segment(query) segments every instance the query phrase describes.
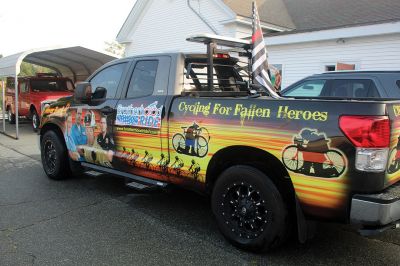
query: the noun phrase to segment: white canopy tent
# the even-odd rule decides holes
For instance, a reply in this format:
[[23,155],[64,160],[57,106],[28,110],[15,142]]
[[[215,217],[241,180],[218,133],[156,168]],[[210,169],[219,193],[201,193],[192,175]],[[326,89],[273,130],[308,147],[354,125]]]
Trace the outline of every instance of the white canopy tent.
[[[40,49],[35,49],[8,56],[0,59],[0,78],[7,77],[15,77],[15,98],[16,114],[18,114],[18,75],[20,71],[21,62],[25,62],[49,68],[64,77],[68,77],[75,82],[82,81],[92,74],[97,69],[104,64],[117,58],[105,53],[99,52],[79,46],[75,46],[73,47],[56,47]],[[2,108],[3,110],[3,131],[0,132],[9,136],[5,129],[5,108]],[[18,115],[16,115],[16,131],[15,138],[19,139],[18,119]],[[3,81],[3,107],[5,104],[5,87]]]

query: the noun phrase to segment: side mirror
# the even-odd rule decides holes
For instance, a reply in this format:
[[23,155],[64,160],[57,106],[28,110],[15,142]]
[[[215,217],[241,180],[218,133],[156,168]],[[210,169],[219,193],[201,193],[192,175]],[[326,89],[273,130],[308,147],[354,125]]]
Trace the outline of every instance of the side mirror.
[[91,96],[91,101],[93,104],[97,104],[101,103],[106,100],[107,92],[106,88],[102,87],[97,87],[95,91]]
[[74,100],[79,103],[90,103],[92,96],[92,91],[91,84],[88,82],[83,82],[78,84],[77,84],[75,89],[74,96]]

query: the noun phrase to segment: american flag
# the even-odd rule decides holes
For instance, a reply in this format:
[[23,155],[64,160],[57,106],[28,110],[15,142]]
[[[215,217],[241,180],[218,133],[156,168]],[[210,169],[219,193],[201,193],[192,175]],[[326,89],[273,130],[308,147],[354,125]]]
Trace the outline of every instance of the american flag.
[[252,70],[253,78],[256,82],[265,87],[268,91],[271,97],[276,98],[280,97],[276,92],[271,82],[268,72],[268,66],[267,53],[265,45],[257,8],[255,1],[253,1],[253,9],[252,30],[253,28],[252,41],[253,48],[252,51]]

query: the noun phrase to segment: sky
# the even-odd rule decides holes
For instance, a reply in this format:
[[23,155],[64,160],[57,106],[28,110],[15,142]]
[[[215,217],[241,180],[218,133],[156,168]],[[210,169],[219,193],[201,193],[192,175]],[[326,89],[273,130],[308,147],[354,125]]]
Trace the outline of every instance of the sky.
[[0,7],[0,54],[5,56],[32,49],[56,46],[71,46],[78,45],[99,51],[103,51],[105,47],[104,41],[110,42],[114,40],[134,4],[136,0],[122,0],[106,1],[84,0],[2,0]]

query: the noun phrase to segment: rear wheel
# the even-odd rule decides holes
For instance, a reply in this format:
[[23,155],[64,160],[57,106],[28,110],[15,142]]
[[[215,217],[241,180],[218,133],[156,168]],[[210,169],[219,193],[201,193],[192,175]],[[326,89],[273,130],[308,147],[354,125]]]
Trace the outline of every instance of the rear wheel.
[[46,132],[42,138],[41,145],[41,156],[43,168],[47,176],[52,179],[56,180],[60,180],[68,178],[70,174],[69,162],[68,159],[67,150],[65,146],[61,141],[58,135],[53,131],[51,130]]
[[10,107],[7,111],[8,117],[7,115],[9,124],[15,124],[15,116],[16,115],[12,114],[11,108]]
[[283,199],[273,182],[262,172],[252,167],[240,165],[231,167],[224,171],[217,180],[212,193],[212,209],[222,234],[234,245],[244,249],[255,251],[264,251],[278,246],[286,240],[290,229],[288,211]]
[[36,110],[34,108],[31,112],[32,122],[32,127],[34,132],[37,132],[38,129],[40,124],[40,118]]

